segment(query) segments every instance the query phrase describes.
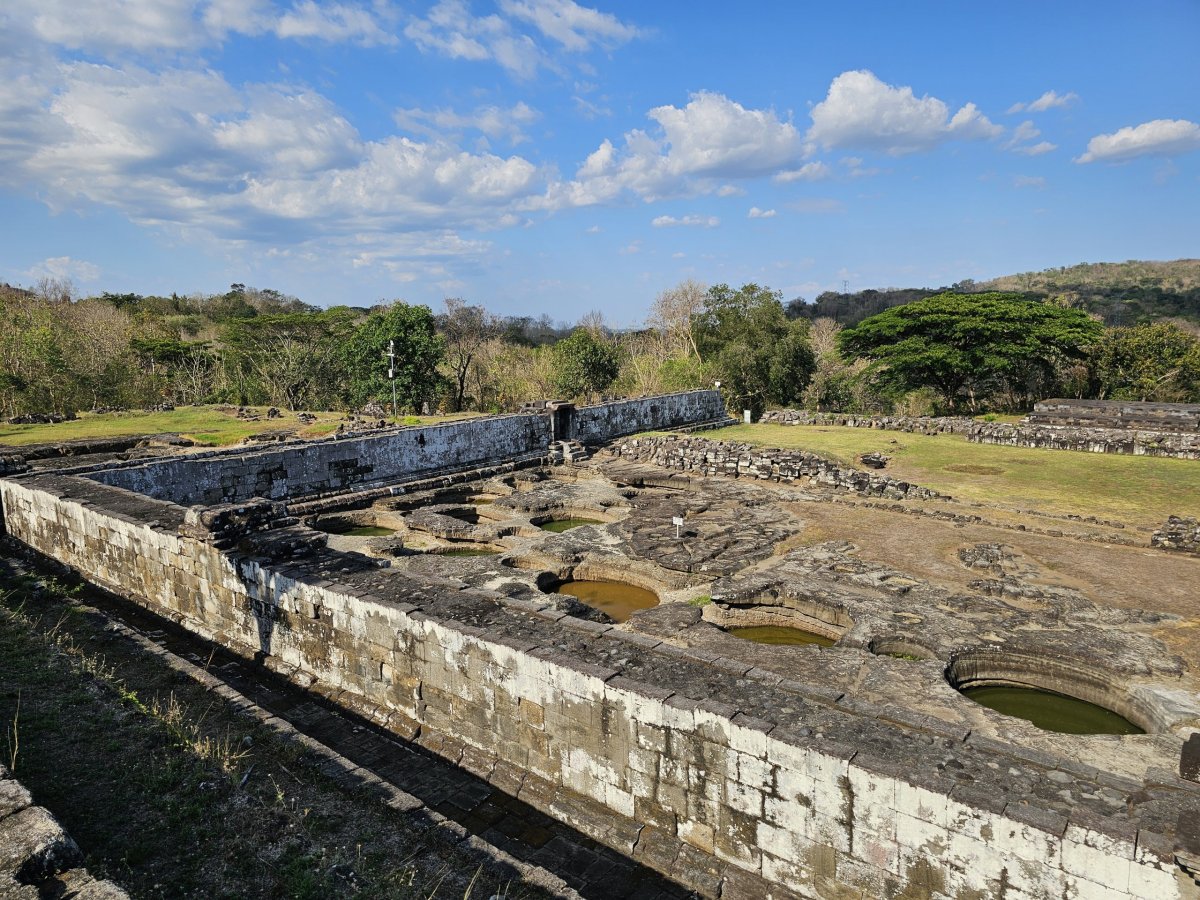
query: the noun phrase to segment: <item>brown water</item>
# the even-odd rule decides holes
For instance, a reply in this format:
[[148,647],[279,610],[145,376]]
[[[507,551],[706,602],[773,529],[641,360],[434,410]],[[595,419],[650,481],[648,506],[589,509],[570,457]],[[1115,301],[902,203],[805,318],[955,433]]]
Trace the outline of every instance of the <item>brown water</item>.
[[822,635],[796,628],[781,626],[746,626],[727,628],[728,633],[740,638],[762,644],[777,645],[800,645],[813,644],[823,647],[830,647],[834,645],[834,640]]
[[1003,714],[1024,719],[1044,730],[1070,734],[1143,734],[1143,730],[1116,713],[1094,704],[1061,694],[1033,688],[1001,686],[984,686],[964,689],[960,693],[974,701]]
[[333,535],[357,537],[375,537],[395,534],[395,530],[387,527],[374,525],[359,525],[343,520],[332,519],[318,522],[314,526],[317,530]]
[[559,533],[584,525],[605,524],[599,520],[581,518],[570,518],[543,523],[539,527],[544,530],[552,532]]
[[474,548],[456,548],[438,551],[436,555],[452,557],[467,557],[488,556],[501,552],[497,550]]
[[625,622],[636,611],[657,606],[659,601],[657,595],[650,591],[629,584],[616,582],[579,580],[561,583],[553,589],[553,593],[566,594],[576,597],[592,607],[605,613],[617,622]]

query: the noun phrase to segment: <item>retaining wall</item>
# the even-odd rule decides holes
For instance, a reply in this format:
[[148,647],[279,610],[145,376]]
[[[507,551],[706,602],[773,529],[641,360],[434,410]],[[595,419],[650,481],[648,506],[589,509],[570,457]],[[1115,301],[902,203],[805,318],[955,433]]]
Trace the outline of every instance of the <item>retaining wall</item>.
[[723,420],[727,415],[720,393],[714,390],[675,393],[577,408],[574,413],[571,437],[581,443],[593,445],[643,431],[663,430]]
[[[1011,785],[1046,774],[932,720],[908,729],[869,715],[852,714],[822,687],[795,684],[702,651],[687,651],[488,592],[385,572],[355,554],[329,554],[277,565],[255,555],[236,556],[178,532],[186,512],[177,506],[61,474],[0,482],[0,494],[10,535],[165,616],[336,696],[370,705],[380,723],[402,735],[452,743],[462,764],[505,782],[524,799],[709,896],[720,898],[890,896],[941,900],[990,897],[1195,898],[1190,881],[1177,874],[1170,838],[1137,820],[1097,818],[1082,799],[1070,820],[1039,807],[1035,797],[1015,795]],[[1084,773],[1071,777],[1083,795],[1102,789]],[[955,758],[954,777],[933,762]]]

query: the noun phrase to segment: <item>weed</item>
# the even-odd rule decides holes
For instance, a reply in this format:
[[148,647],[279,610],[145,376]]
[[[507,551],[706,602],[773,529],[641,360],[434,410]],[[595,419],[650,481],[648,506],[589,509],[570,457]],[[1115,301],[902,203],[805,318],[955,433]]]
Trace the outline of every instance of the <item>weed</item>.
[[19,722],[21,699],[21,692],[18,690],[16,705],[12,721],[6,731],[6,742],[8,750],[8,767],[10,772],[16,773],[20,745]]

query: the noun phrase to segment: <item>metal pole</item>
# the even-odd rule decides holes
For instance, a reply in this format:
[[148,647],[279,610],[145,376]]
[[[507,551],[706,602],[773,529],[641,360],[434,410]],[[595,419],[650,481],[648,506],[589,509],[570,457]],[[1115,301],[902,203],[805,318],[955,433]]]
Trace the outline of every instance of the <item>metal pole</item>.
[[389,364],[388,377],[391,382],[393,406],[393,418],[398,421],[398,412],[396,391],[395,378],[395,357],[394,340],[389,340],[389,346],[387,354],[389,359]]

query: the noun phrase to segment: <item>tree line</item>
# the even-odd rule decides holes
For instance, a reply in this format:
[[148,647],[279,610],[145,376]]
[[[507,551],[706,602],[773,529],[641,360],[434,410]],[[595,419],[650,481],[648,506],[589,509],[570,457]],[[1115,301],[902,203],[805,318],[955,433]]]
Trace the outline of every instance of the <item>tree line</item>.
[[80,299],[68,283],[44,281],[31,290],[0,285],[0,407],[5,415],[211,403],[357,411],[372,403],[389,409],[394,391],[398,405],[406,411],[508,411],[531,399],[643,395],[719,384],[732,410],[795,406],[824,410],[906,413],[1020,411],[1047,395],[1200,402],[1200,339],[1169,321],[1110,327],[1082,309],[1021,293],[946,291],[887,306],[845,328],[831,303],[785,304],[781,293],[756,284],[707,286],[688,280],[658,294],[642,328],[615,332],[594,312],[570,326],[527,317],[502,317],[455,297],[438,310],[397,301],[369,306],[316,307],[275,291],[234,284],[223,294],[183,297],[108,293]]

